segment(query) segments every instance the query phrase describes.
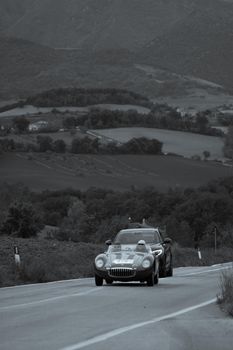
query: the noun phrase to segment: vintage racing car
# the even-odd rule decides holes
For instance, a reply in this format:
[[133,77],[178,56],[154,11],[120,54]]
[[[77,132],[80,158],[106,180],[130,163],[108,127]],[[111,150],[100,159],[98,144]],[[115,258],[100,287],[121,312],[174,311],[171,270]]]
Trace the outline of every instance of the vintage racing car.
[[147,286],[153,286],[154,284],[158,284],[159,276],[159,265],[158,260],[159,256],[162,252],[162,250],[158,249],[153,252],[150,246],[144,240],[140,239],[136,242],[131,240],[122,242],[118,235],[112,245],[110,241],[105,242],[108,244],[108,250],[104,253],[97,256],[94,263],[95,281],[97,286],[103,286],[103,280],[105,280],[107,284],[111,284],[114,281],[118,281],[125,282],[134,281],[147,282]]

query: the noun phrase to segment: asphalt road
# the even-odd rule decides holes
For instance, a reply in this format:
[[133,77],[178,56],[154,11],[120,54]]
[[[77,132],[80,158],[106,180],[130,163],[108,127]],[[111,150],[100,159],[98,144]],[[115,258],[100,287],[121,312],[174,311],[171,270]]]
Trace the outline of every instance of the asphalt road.
[[226,265],[216,265],[211,267],[187,268],[175,269],[174,277],[161,279],[158,286],[148,287],[144,284],[132,283],[116,283],[111,286],[95,287],[93,279],[86,279],[4,288],[0,289],[0,350],[6,350],[73,350],[77,349],[102,350],[153,349],[174,350],[209,350],[232,350],[233,334],[233,320],[225,316],[219,309],[215,302],[219,287],[219,275]]

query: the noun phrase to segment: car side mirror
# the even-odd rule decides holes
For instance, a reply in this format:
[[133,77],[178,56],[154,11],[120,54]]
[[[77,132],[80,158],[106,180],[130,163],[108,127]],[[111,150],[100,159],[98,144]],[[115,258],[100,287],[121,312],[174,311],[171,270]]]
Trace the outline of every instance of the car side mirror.
[[113,243],[112,242],[110,239],[108,240],[104,243],[108,246],[109,246]]
[[167,244],[172,244],[172,239],[168,237],[167,236],[164,240],[164,243]]

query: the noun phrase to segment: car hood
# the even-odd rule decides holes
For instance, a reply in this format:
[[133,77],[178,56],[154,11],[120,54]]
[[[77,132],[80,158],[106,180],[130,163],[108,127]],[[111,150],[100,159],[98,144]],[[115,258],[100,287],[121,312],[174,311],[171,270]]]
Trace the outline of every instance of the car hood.
[[107,262],[110,268],[111,267],[118,267],[116,266],[125,267],[130,267],[134,266],[136,267],[140,265],[146,256],[150,256],[150,258],[153,258],[152,254],[148,252],[139,252],[135,251],[135,245],[128,245],[121,249],[122,250],[107,253]]

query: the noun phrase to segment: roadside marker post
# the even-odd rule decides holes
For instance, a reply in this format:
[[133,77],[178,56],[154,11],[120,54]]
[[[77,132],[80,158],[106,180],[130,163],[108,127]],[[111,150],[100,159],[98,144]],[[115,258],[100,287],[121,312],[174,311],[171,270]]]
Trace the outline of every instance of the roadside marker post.
[[21,262],[18,248],[17,246],[14,246],[14,254],[16,267],[19,269],[20,267]]
[[199,259],[201,260],[202,258],[201,252],[199,248],[197,250]]

